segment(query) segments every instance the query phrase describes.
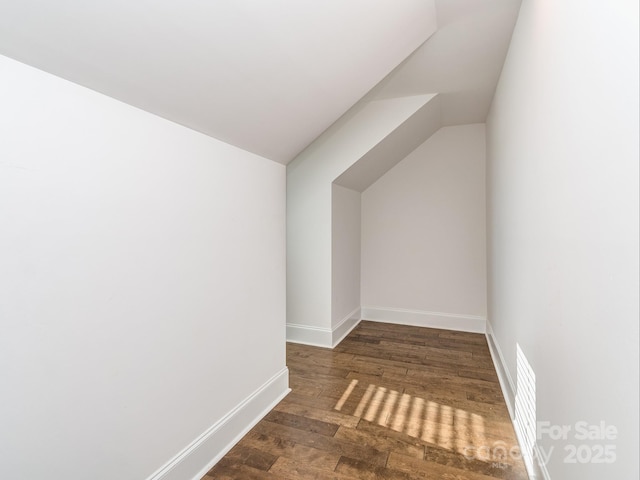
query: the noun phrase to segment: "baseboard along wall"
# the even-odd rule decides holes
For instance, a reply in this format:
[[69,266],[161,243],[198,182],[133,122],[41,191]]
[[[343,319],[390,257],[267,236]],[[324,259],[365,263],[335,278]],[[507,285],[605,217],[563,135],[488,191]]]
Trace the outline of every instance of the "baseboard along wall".
[[362,318],[361,313],[361,308],[359,307],[354,309],[351,313],[341,320],[338,324],[333,327],[332,332],[332,349],[336,346],[358,325]]
[[486,318],[482,316],[467,315],[394,308],[364,306],[364,307],[356,309],[343,319],[332,329],[298,324],[288,323],[286,327],[286,337],[288,342],[297,343],[328,348],[333,348],[352,330],[357,326],[361,319],[380,322],[443,329],[476,333],[486,333]]
[[361,309],[358,307],[340,321],[332,329],[298,324],[287,323],[286,328],[286,341],[289,342],[321,347],[326,348],[334,348],[357,326],[361,319]]
[[486,318],[481,316],[435,312],[397,308],[393,308],[374,306],[366,306],[362,308],[362,318],[366,320],[406,325],[443,329],[476,333],[485,333],[486,325]]
[[150,476],[146,480],[200,480],[235,444],[291,391],[289,387],[289,372],[286,366],[230,412],[212,426],[166,464]]

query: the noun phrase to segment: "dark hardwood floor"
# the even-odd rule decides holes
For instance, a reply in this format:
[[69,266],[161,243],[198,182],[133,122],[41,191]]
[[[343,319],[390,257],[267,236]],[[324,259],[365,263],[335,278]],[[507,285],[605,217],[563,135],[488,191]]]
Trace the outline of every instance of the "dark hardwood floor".
[[484,335],[362,321],[339,346],[332,350],[293,344],[287,344],[287,356],[292,392],[245,436],[203,479],[270,479],[274,480],[323,479],[347,480],[378,479],[437,479],[454,480],[527,479],[523,462],[518,456],[517,442]]

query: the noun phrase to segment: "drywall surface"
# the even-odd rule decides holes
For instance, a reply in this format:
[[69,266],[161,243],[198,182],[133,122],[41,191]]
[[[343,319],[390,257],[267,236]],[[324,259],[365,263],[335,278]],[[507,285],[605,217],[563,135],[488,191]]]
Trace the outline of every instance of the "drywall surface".
[[301,2],[297,0],[277,0],[258,2],[249,0],[219,1],[182,0],[179,7],[174,4],[112,0],[102,5],[74,0],[22,0],[18,3],[0,3],[0,52],[14,58],[255,153],[286,164],[381,80],[436,30],[435,0],[405,0],[401,2],[372,2],[368,0]]
[[433,99],[435,95],[421,95],[417,96],[370,101],[357,106],[327,130],[287,166],[287,324],[306,329],[321,329],[326,332],[331,331],[332,315],[331,271],[332,225],[332,182],[347,169],[364,156]]
[[362,309],[397,310],[409,310],[426,313],[440,313],[484,318],[486,311],[485,193],[485,124],[468,125],[442,128],[388,172],[362,194]]
[[359,192],[337,185],[332,185],[332,192],[332,330],[355,314],[359,316],[360,302],[360,263],[361,237],[360,233],[361,225],[361,196]]
[[[512,379],[518,378],[516,352],[518,345],[535,373],[536,421],[571,429],[556,439],[538,423],[538,446],[547,453],[553,448],[546,467],[552,479],[591,480],[606,478],[638,478],[638,363],[639,312],[638,225],[639,219],[638,2],[619,0],[604,3],[591,0],[524,0],[487,124],[488,170],[489,319]],[[579,421],[595,427],[594,439],[582,439]]]
[[381,141],[335,179],[335,183],[344,187],[361,192],[373,184],[389,170],[425,141],[442,126],[441,121],[442,112],[439,95],[432,95],[430,99],[401,125],[390,133]]
[[285,368],[285,167],[9,59],[0,56],[0,131],[0,292],[0,387],[1,391],[0,478],[33,478],[142,480],[150,476]]

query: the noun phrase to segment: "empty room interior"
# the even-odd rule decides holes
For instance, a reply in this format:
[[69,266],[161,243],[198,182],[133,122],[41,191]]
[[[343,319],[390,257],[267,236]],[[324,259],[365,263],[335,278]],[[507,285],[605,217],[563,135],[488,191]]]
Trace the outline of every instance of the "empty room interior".
[[639,479],[639,16],[637,0],[450,0],[200,1],[0,0],[0,478],[8,480],[415,479],[476,480],[635,480]]

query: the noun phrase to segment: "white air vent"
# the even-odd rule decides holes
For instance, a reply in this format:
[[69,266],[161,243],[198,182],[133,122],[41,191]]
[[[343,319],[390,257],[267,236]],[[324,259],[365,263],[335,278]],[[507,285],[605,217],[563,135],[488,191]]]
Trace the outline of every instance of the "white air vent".
[[535,453],[536,435],[536,382],[535,375],[519,344],[517,344],[517,388],[515,404],[515,424],[521,447],[524,461],[529,472],[533,472],[533,462]]

